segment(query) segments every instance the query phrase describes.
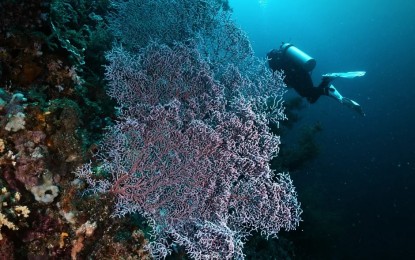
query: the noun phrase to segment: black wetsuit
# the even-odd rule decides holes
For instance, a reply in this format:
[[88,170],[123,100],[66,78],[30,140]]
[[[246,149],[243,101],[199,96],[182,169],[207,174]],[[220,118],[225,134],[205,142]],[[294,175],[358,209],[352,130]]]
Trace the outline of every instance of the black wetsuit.
[[282,49],[275,49],[270,51],[267,55],[269,66],[273,71],[279,70],[283,70],[285,78],[284,81],[287,86],[295,89],[297,93],[303,97],[307,98],[310,103],[316,102],[321,95],[328,95],[328,87],[330,80],[327,78],[323,78],[323,80],[318,87],[314,87],[310,74],[305,69],[291,61],[286,59]]

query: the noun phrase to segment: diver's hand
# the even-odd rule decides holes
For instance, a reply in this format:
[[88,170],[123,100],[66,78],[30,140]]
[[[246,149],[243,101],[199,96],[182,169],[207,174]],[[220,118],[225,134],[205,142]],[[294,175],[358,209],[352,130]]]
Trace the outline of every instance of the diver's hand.
[[348,98],[344,97],[343,97],[341,101],[342,103],[343,104],[359,113],[360,115],[365,116],[365,114],[362,109],[360,105],[356,102]]

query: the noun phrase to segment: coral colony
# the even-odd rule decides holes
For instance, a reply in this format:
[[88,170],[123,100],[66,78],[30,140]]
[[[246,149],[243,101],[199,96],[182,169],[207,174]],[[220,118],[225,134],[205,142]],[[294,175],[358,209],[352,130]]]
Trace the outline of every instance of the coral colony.
[[301,212],[292,181],[287,173],[278,173],[270,167],[270,161],[279,154],[280,137],[271,132],[270,125],[286,119],[282,99],[285,87],[280,72],[272,73],[265,65],[265,61],[254,56],[248,38],[232,21],[230,7],[225,0],[147,0],[82,1],[66,0],[27,0],[23,1],[1,1],[0,54],[0,258],[44,258],[163,259],[169,255],[180,258],[184,254],[193,259],[242,259],[246,256],[244,245],[256,233],[268,238],[277,236],[280,230],[293,230],[299,225]]

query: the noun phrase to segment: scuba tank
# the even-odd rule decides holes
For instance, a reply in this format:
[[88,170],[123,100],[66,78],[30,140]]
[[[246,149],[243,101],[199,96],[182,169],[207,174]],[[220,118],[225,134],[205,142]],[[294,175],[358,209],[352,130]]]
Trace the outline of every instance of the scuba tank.
[[308,72],[312,71],[315,67],[316,66],[316,62],[314,58],[310,57],[310,56],[293,45],[289,43],[283,43],[280,48],[285,58],[300,66],[306,70]]

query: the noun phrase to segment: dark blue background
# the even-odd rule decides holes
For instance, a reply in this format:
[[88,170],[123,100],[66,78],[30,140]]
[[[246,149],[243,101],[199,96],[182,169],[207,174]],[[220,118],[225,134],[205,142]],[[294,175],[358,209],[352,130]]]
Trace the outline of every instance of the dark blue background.
[[[353,79],[338,79],[333,83],[342,94],[359,102],[367,115],[363,118],[328,97],[323,97],[316,103],[301,111],[302,118],[301,125],[319,121],[324,129],[317,139],[320,149],[320,156],[300,172],[291,173],[301,197],[314,196],[311,200],[306,199],[302,206],[312,215],[313,226],[303,225],[302,230],[313,243],[321,241],[326,254],[332,259],[415,259],[415,132],[415,0],[351,0],[347,1],[313,0],[261,0],[230,0],[238,24],[247,32],[257,56],[263,57],[270,49],[279,47],[281,42],[291,42],[317,60],[317,68],[312,72],[316,85],[322,73],[361,70],[367,71],[366,77]],[[296,95],[291,89],[286,97]]]

